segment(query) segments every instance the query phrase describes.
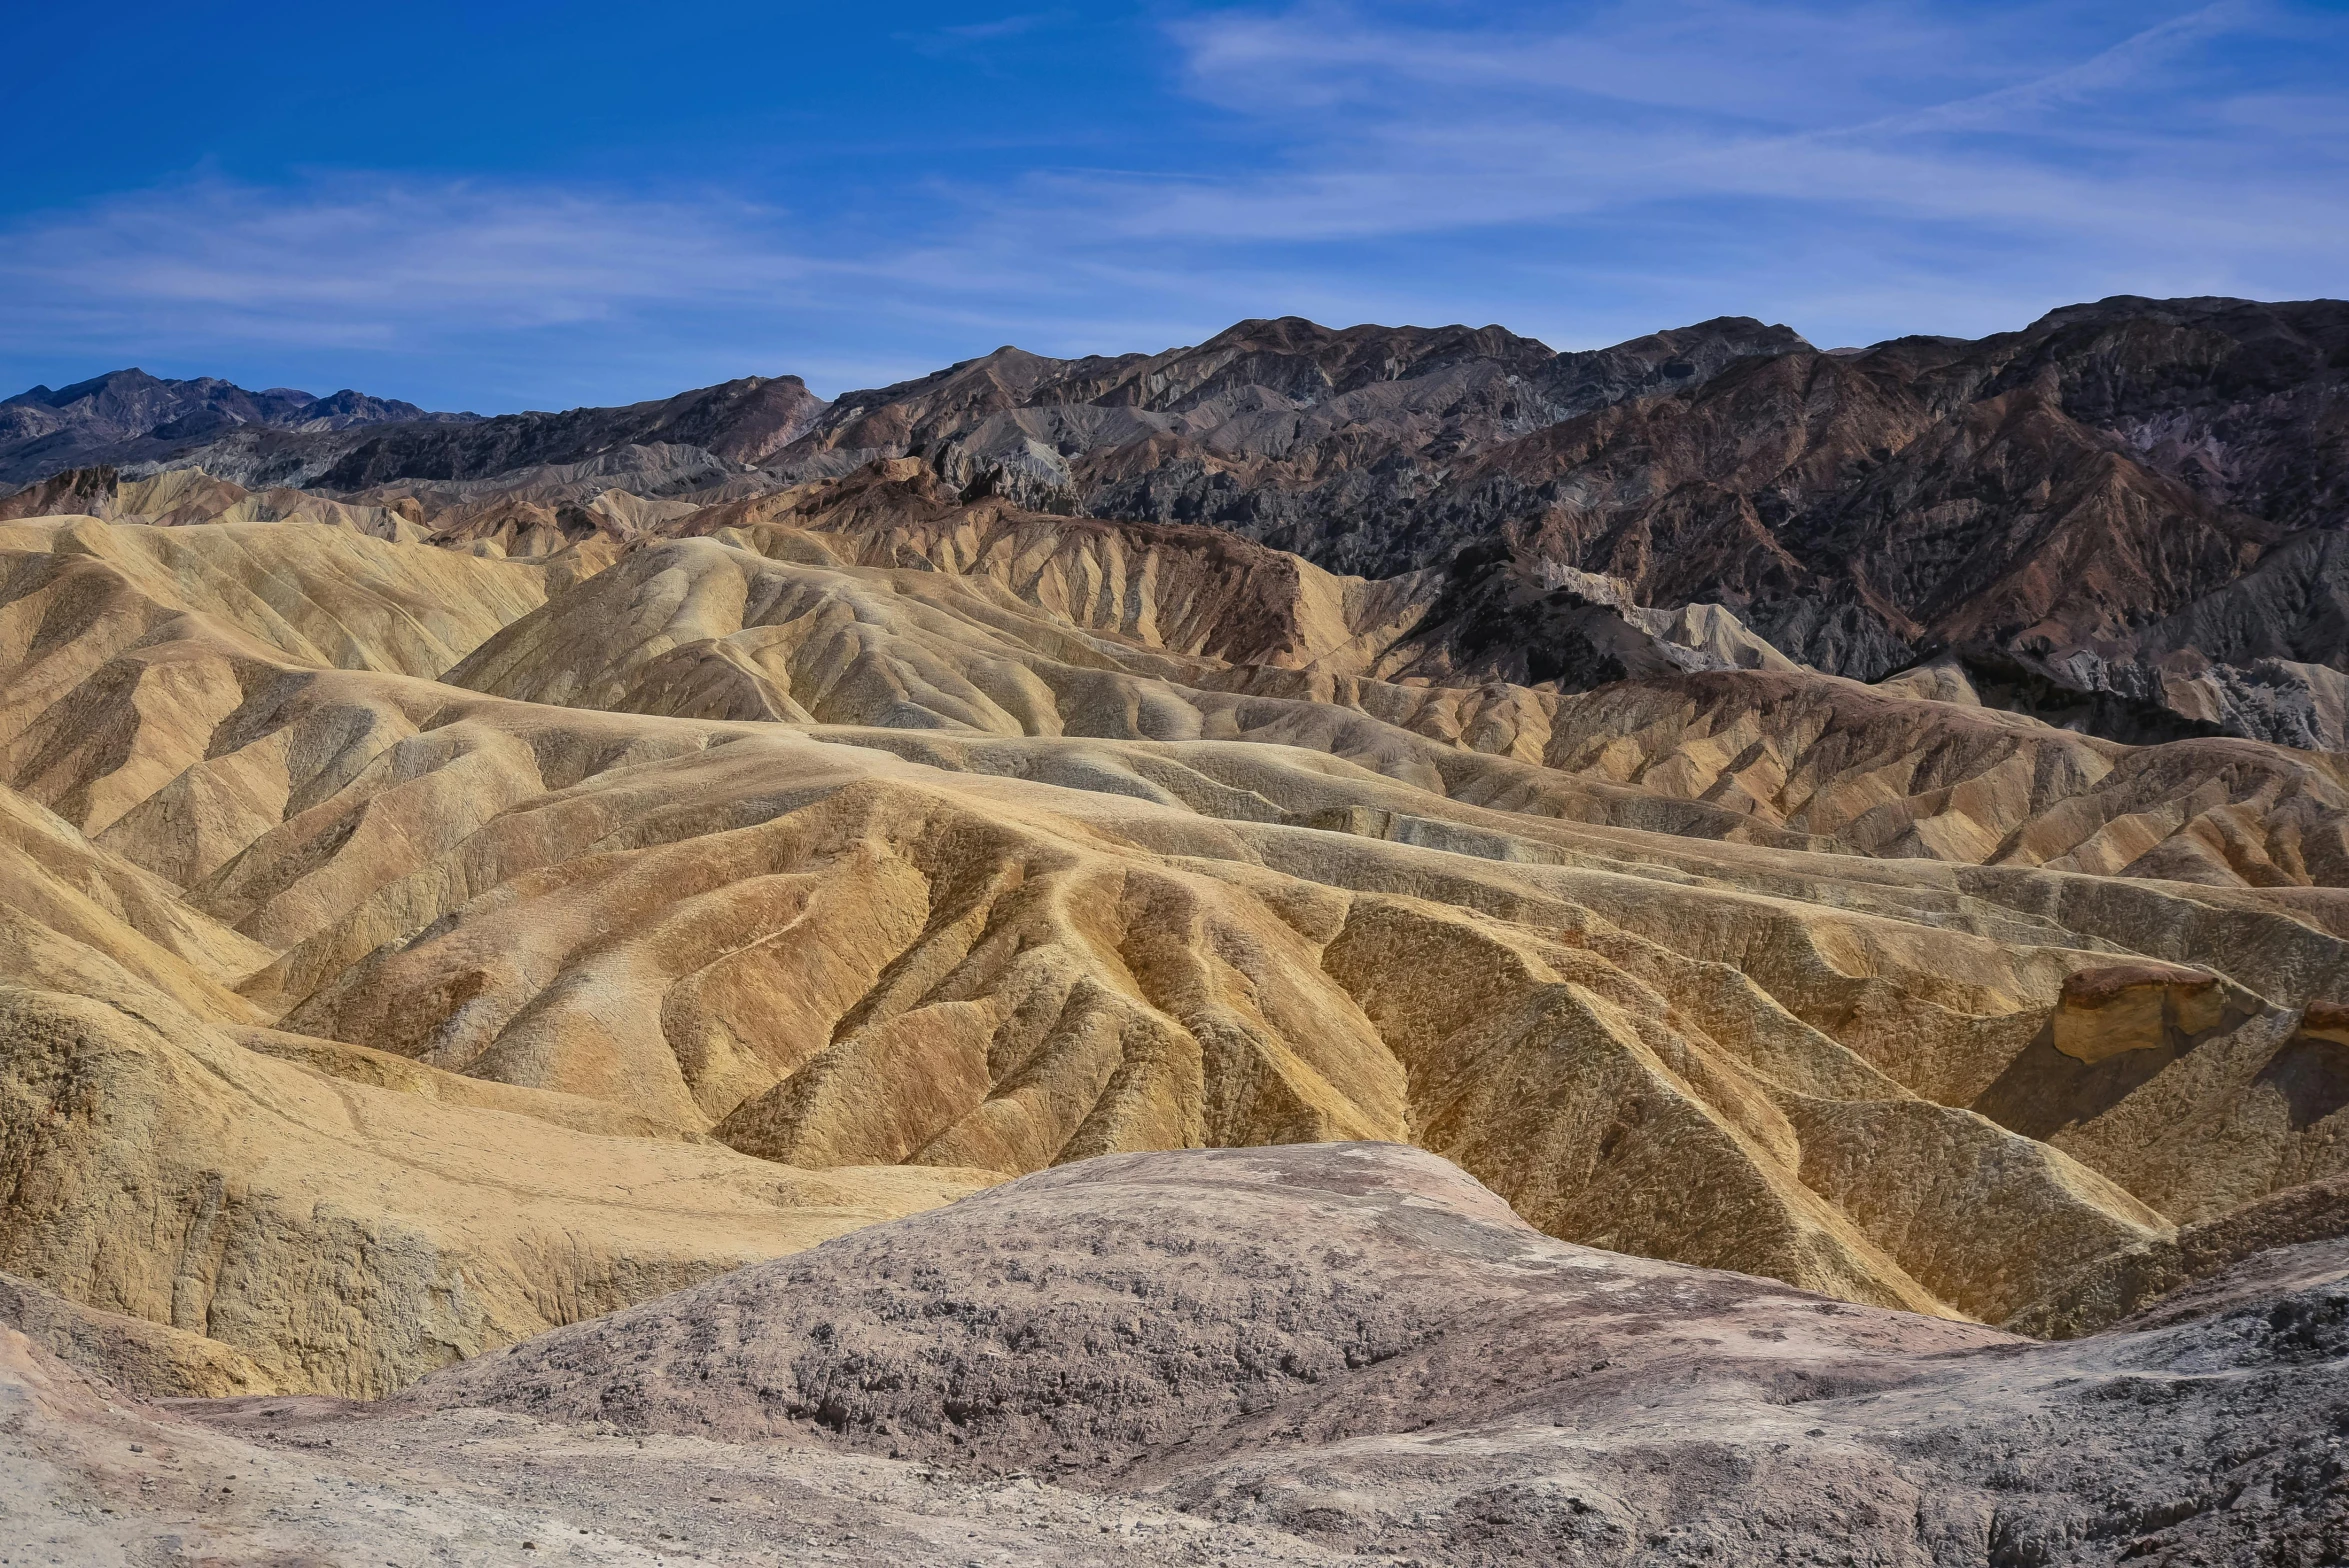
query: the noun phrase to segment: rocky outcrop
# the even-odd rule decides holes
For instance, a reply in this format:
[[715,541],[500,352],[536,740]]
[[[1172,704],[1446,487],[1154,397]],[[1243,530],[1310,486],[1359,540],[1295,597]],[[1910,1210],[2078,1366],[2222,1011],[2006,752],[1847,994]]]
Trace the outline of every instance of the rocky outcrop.
[[1478,552],[1529,579],[1558,566],[1620,577],[1643,605],[1723,604],[1790,657],[1867,680],[1950,648],[1980,668],[1998,701],[2129,741],[2224,732],[2331,750],[2343,746],[2337,531],[2349,499],[2349,459],[2335,414],[2349,324],[2341,305],[2119,299],[2053,313],[2028,329],[1976,342],[1907,338],[1857,354],[1820,355],[1783,330],[1721,321],[1591,355],[1554,355],[1494,330],[1330,332],[1301,322],[1246,323],[1196,349],[1106,361],[1048,362],[1008,351],[902,387],[848,395],[781,463],[789,474],[837,472],[851,460],[916,452],[950,480],[1052,511],[1218,523],[1338,569],[1385,577]]
[[246,1355],[216,1339],[142,1318],[89,1308],[23,1278],[0,1272],[0,1329],[16,1331],[59,1360],[97,1372],[118,1387],[148,1398],[210,1398],[280,1392],[283,1378]]
[[0,1150],[11,1191],[0,1225],[0,1265],[82,1305],[177,1330],[151,1346],[154,1377],[231,1375],[252,1362],[279,1388],[383,1393],[462,1356],[967,1191],[985,1175],[941,1171],[798,1173],[703,1143],[626,1136],[616,1117],[588,1132],[559,1097],[539,1116],[522,1090],[490,1102],[365,1083],[245,1049],[230,1034],[92,958],[73,977],[86,995],[13,988],[0,996]]
[[1729,317],[1595,351],[1560,353],[1496,327],[1330,329],[1295,318],[1242,322],[1200,345],[1152,354],[1056,361],[1009,348],[896,387],[843,394],[816,427],[772,463],[792,478],[840,474],[875,459],[915,455],[965,491],[995,493],[1034,509],[1227,526],[1339,570],[1379,576],[1442,562],[1476,533],[1432,534],[1423,502],[1438,469],[1464,455],[1615,403],[1697,385],[1740,358],[1808,348],[1790,329]]
[[2303,1009],[2299,1032],[2312,1038],[2340,1044],[2349,1044],[2349,1004],[2319,999],[2311,1002]]
[[1994,1330],[1866,1309],[1828,1315],[1784,1289],[1555,1243],[1522,1223],[1498,1197],[1442,1159],[1387,1143],[1115,1156],[1060,1167],[901,1225],[886,1226],[455,1367],[406,1391],[396,1409],[494,1408],[546,1419],[739,1441],[823,1434],[868,1450],[988,1469],[1075,1472],[1092,1488],[1214,1461],[1258,1434],[1315,1445],[1468,1424],[1516,1407],[1639,1384],[1661,1348],[1706,1333],[1744,1380],[1768,1387],[1808,1372],[1879,1388],[1902,1380],[1903,1362],[2013,1344]]
[[[212,379],[169,383],[127,370],[58,391],[38,387],[0,404],[0,482],[20,485],[12,515],[36,515],[22,497],[41,481],[64,470],[105,465],[142,475],[193,467],[254,489],[312,486],[347,492],[395,480],[460,482],[537,466],[581,465],[641,447],[668,446],[699,456],[692,483],[717,484],[772,456],[807,430],[828,406],[795,377],[749,377],[633,406],[495,416],[435,413],[345,390],[325,399],[279,389],[257,395]],[[82,510],[50,502],[43,511]]]
[[913,383],[847,396],[777,464],[787,475],[837,474],[856,461],[914,453],[954,484],[1048,511],[1219,524],[1338,569],[1378,577],[1461,562],[1503,564],[1526,581],[1561,568],[1621,577],[1642,605],[1722,604],[1788,656],[1867,680],[1952,648],[1982,672],[1993,700],[2130,741],[2225,733],[2340,750],[2344,654],[2335,558],[2349,475],[2336,409],[2349,323],[2339,304],[2118,299],[2057,311],[2027,329],[1982,340],[1903,339],[1854,354],[1821,355],[1783,329],[1722,320],[1593,354],[1557,355],[1496,330],[1324,329],[1293,321],[1243,323],[1198,348],[1106,360],[1050,361],[1008,350]]
[[[2008,1329],[2042,1338],[2067,1339],[2099,1332],[2189,1287],[2247,1264],[2244,1273],[2288,1272],[2305,1259],[2328,1260],[2341,1254],[2340,1238],[2349,1235],[2349,1180],[2334,1178],[2290,1188],[2213,1219],[2121,1249],[2100,1259],[2006,1320]],[[2282,1255],[2261,1257],[2282,1248]]]
[[827,408],[795,375],[776,378],[749,377],[665,399],[618,408],[504,415],[453,429],[400,425],[353,445],[313,479],[329,490],[354,490],[396,479],[474,480],[536,465],[576,464],[625,447],[661,443],[698,448],[732,464],[755,464],[773,455],[806,430]]
[[1413,1150],[1358,1144],[1114,1157],[1046,1174],[479,1358],[377,1405],[277,1395],[149,1405],[123,1389],[105,1346],[69,1344],[76,1367],[0,1328],[0,1506],[25,1538],[82,1562],[167,1550],[300,1561],[456,1557],[618,1564],[689,1555],[711,1562],[905,1563],[1184,1564],[1223,1559],[1301,1568],[1368,1560],[1448,1565],[1811,1557],[1957,1565],[2012,1561],[2314,1565],[2338,1554],[2349,1512],[2332,1443],[2340,1405],[2342,1248],[2302,1247],[2222,1273],[2113,1330],[2065,1346],[1832,1302],[1756,1281],[1565,1246],[1527,1229],[1475,1182]]
[[168,1550],[301,1561],[456,1557],[618,1564],[689,1555],[711,1562],[907,1563],[1184,1564],[1224,1559],[1300,1568],[1369,1560],[1443,1565],[1800,1558],[1962,1565],[2006,1561],[2315,1565],[2340,1554],[2349,1515],[2336,1455],[2345,1256],[2338,1244],[2271,1253],[2194,1286],[2114,1329],[2065,1345],[1826,1301],[1762,1282],[1562,1245],[1527,1228],[1473,1180],[1414,1150],[1360,1144],[1114,1157],[1052,1172],[545,1336],[444,1372],[383,1403],[253,1396],[151,1406],[116,1384],[105,1346],[70,1344],[78,1369],[0,1328],[0,1505],[24,1537],[82,1562]]
[[2160,965],[2128,965],[2079,970],[2067,977],[2051,1024],[2054,1048],[2080,1062],[2093,1064],[2127,1052],[2159,1048],[2175,1035],[2192,1036],[2213,1028],[2223,1016],[2224,996],[2217,977]]

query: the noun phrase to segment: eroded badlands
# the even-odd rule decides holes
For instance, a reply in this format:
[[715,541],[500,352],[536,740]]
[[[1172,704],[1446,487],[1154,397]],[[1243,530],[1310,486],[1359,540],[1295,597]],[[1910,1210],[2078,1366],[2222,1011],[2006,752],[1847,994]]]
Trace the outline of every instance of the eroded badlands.
[[[614,1563],[685,1547],[744,1562],[794,1530],[912,1563],[944,1551],[1123,1560],[1678,1560],[1817,1549],[1882,1562],[2323,1561],[2341,1545],[2338,1240],[2349,1225],[2349,772],[2341,753],[2210,734],[2132,745],[1993,703],[1954,655],[1866,684],[1796,662],[1722,603],[1643,604],[1630,580],[1555,562],[1353,578],[1215,527],[1060,516],[888,450],[791,483],[638,446],[616,460],[338,491],[249,488],[187,468],[39,481],[0,508],[0,1295],[19,1473],[4,1514],[76,1561],[133,1561],[179,1515],[231,1560],[307,1562],[306,1489],[424,1562],[530,1548]],[[1559,679],[1495,648],[1499,625],[1605,678]],[[657,1523],[679,1476],[704,1475],[729,1506]],[[145,1500],[108,1518],[76,1502],[128,1485]]]

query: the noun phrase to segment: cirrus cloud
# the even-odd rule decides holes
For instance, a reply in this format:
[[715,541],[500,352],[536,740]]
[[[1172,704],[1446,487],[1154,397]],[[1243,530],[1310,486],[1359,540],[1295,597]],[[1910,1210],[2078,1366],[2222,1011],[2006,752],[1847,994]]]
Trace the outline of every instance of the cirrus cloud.
[[[15,218],[0,237],[0,361],[31,365],[163,357],[225,369],[258,361],[444,404],[614,399],[750,371],[799,370],[826,392],[877,383],[1013,341],[1044,352],[1087,352],[1192,342],[1239,316],[1293,311],[1332,320],[1498,320],[1567,347],[1731,311],[1787,321],[1824,342],[2014,326],[2056,303],[2108,293],[2336,293],[2349,238],[2349,158],[2342,135],[2349,18],[2285,0],[2228,0],[2147,11],[2094,0],[1873,3],[1409,6],[1366,0],[1173,12],[1163,25],[1166,99],[1076,148],[1041,146],[1015,168],[950,149],[896,186],[606,185],[485,173],[465,180],[363,170],[266,185],[208,176]],[[1055,22],[1058,12],[1015,15],[978,28],[999,50]],[[1175,147],[1155,134],[1177,105],[1219,129]]]

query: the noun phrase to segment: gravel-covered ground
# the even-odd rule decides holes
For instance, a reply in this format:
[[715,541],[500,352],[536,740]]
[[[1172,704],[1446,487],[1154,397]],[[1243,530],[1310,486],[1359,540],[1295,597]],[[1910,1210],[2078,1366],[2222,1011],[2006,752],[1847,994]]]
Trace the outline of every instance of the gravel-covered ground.
[[1577,1248],[1540,1236],[1449,1164],[1393,1145],[1326,1145],[1111,1157],[1049,1172],[461,1364],[379,1404],[268,1396],[142,1405],[10,1338],[0,1377],[0,1563],[645,1563],[1400,1563],[2321,1564],[2349,1558],[2349,1243],[2268,1251],[2095,1337],[2046,1345],[1968,1324],[1833,1303],[1774,1283]]

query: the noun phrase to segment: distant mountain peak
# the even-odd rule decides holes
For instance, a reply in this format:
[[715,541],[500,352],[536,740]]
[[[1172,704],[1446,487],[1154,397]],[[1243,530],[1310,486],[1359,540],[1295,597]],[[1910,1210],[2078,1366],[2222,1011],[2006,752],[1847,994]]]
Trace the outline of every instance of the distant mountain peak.
[[413,422],[466,422],[479,416],[429,412],[414,404],[345,389],[325,398],[284,385],[253,392],[217,377],[162,379],[132,365],[54,389],[40,384],[0,403],[0,480],[25,480],[98,462],[119,465],[167,458],[174,453],[246,428],[297,433],[333,432],[357,426]]

